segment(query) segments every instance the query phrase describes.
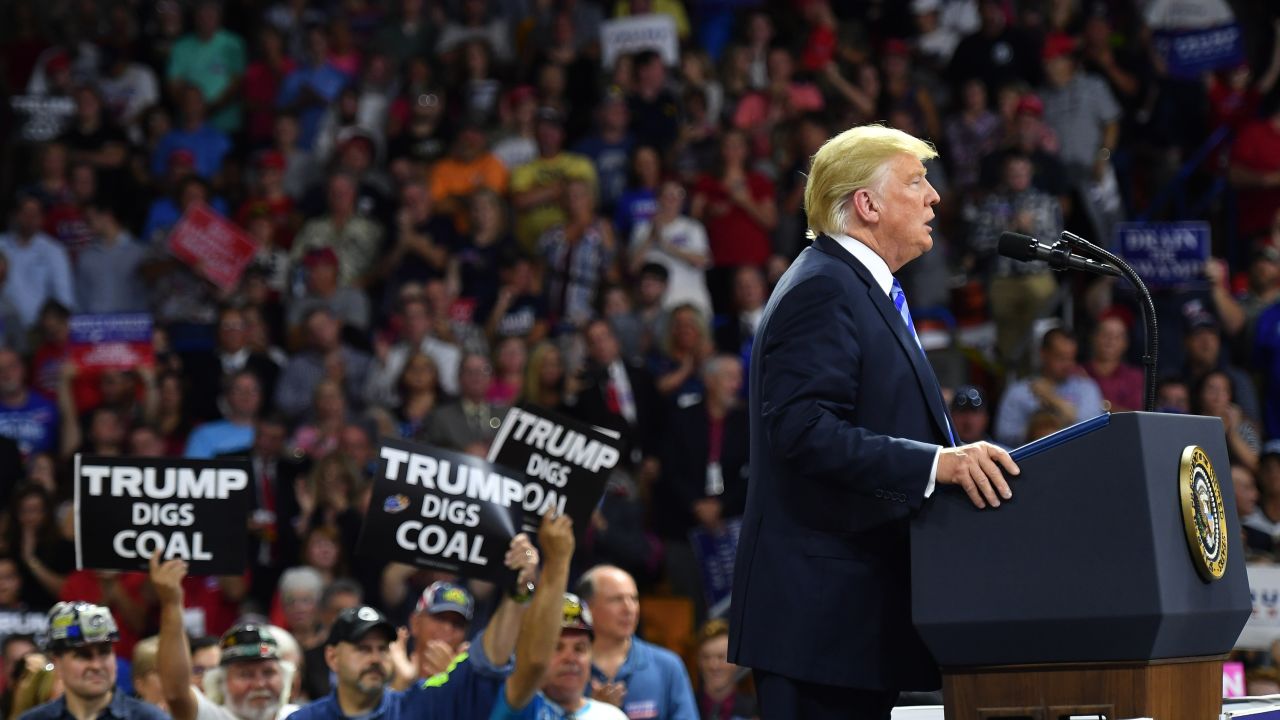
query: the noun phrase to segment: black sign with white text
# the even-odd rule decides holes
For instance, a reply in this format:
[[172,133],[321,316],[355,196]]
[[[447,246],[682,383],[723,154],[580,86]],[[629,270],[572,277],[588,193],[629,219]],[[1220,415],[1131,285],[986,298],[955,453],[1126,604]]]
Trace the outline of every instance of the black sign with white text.
[[482,459],[398,440],[382,439],[378,472],[356,552],[360,557],[442,569],[467,577],[494,581],[505,586],[515,578],[503,561],[511,540],[519,531],[524,493],[523,483]]
[[245,570],[247,558],[246,520],[251,504],[251,471],[247,459],[199,460],[143,458],[105,458],[76,455],[74,466],[75,539],[77,568],[101,570],[146,570],[150,556],[157,551],[164,560],[180,558],[189,561],[191,575],[239,575]]
[[490,462],[523,474],[526,484],[524,531],[534,535],[541,516],[547,508],[555,507],[559,513],[567,513],[573,520],[577,542],[582,545],[594,510],[600,501],[609,475],[621,458],[619,441],[586,424],[536,406],[522,405],[510,409],[491,447],[489,458]]

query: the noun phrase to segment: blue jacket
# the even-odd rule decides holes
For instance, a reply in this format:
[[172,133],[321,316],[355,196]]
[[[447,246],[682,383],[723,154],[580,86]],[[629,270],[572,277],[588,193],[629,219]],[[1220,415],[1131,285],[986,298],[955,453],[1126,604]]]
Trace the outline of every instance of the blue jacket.
[[[108,707],[98,716],[99,720],[166,720],[169,716],[153,705],[128,696],[124,692],[117,688]],[[74,720],[72,715],[67,711],[65,696],[31,709],[21,715],[18,720]]]
[[[449,720],[465,718],[483,719],[489,717],[506,676],[512,671],[512,666],[496,667],[485,658],[482,647],[482,633],[471,646],[473,652],[460,655],[444,672],[417,683],[406,691],[386,690],[377,709],[360,720]],[[348,720],[339,706],[335,690],[327,696],[304,706],[289,716],[294,720]]]
[[803,252],[781,278],[766,307],[754,342],[749,384],[750,460],[746,507],[736,561],[730,618],[729,661],[809,683],[875,690],[931,689],[939,686],[937,668],[911,623],[909,517],[921,507],[938,446],[950,445],[946,411],[935,375],[886,293],[863,264],[831,238],[821,236]]
[[626,683],[626,691],[622,709],[630,720],[657,718],[664,720],[699,720],[700,715],[693,693],[689,676],[681,659],[671,651],[633,637],[630,651],[615,677],[610,679],[593,666],[592,675],[594,680]]

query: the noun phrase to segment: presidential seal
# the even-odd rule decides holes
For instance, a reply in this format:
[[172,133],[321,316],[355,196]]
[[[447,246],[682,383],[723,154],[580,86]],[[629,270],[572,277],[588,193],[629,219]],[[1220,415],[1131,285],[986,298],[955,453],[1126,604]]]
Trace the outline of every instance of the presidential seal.
[[1225,572],[1228,555],[1228,536],[1226,516],[1220,487],[1209,458],[1200,447],[1192,445],[1185,448],[1181,457],[1179,484],[1184,527],[1193,563],[1204,582],[1211,582],[1221,578]]

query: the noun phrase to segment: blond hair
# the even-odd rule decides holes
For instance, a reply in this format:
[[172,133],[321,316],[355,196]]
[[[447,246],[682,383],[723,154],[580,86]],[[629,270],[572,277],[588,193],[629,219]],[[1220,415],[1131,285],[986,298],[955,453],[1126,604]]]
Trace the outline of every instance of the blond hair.
[[131,661],[131,677],[136,684],[149,673],[158,669],[157,661],[159,640],[159,636],[151,636],[138,641],[135,645]]
[[865,125],[849,129],[826,141],[813,157],[805,189],[804,202],[811,236],[820,233],[844,233],[847,226],[849,198],[859,189],[878,187],[884,177],[888,161],[898,154],[909,154],[922,161],[936,158],[939,154],[931,144],[899,130],[878,125]]

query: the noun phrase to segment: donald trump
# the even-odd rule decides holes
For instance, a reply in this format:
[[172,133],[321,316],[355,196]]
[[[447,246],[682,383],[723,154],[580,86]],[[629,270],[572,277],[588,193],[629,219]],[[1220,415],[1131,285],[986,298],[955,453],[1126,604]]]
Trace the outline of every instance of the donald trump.
[[730,661],[753,668],[763,718],[825,718],[888,719],[899,690],[937,688],[937,668],[911,623],[909,519],[940,485],[958,485],[978,508],[997,507],[1012,496],[1005,474],[1019,471],[1007,452],[986,442],[958,447],[940,388],[916,335],[905,294],[893,273],[932,248],[931,222],[939,196],[927,179],[924,161],[937,157],[931,145],[898,130],[862,125],[831,138],[815,153],[804,193],[812,242],[782,277],[765,309],[753,349],[750,374],[751,459],[748,498],[737,559],[731,612]]

